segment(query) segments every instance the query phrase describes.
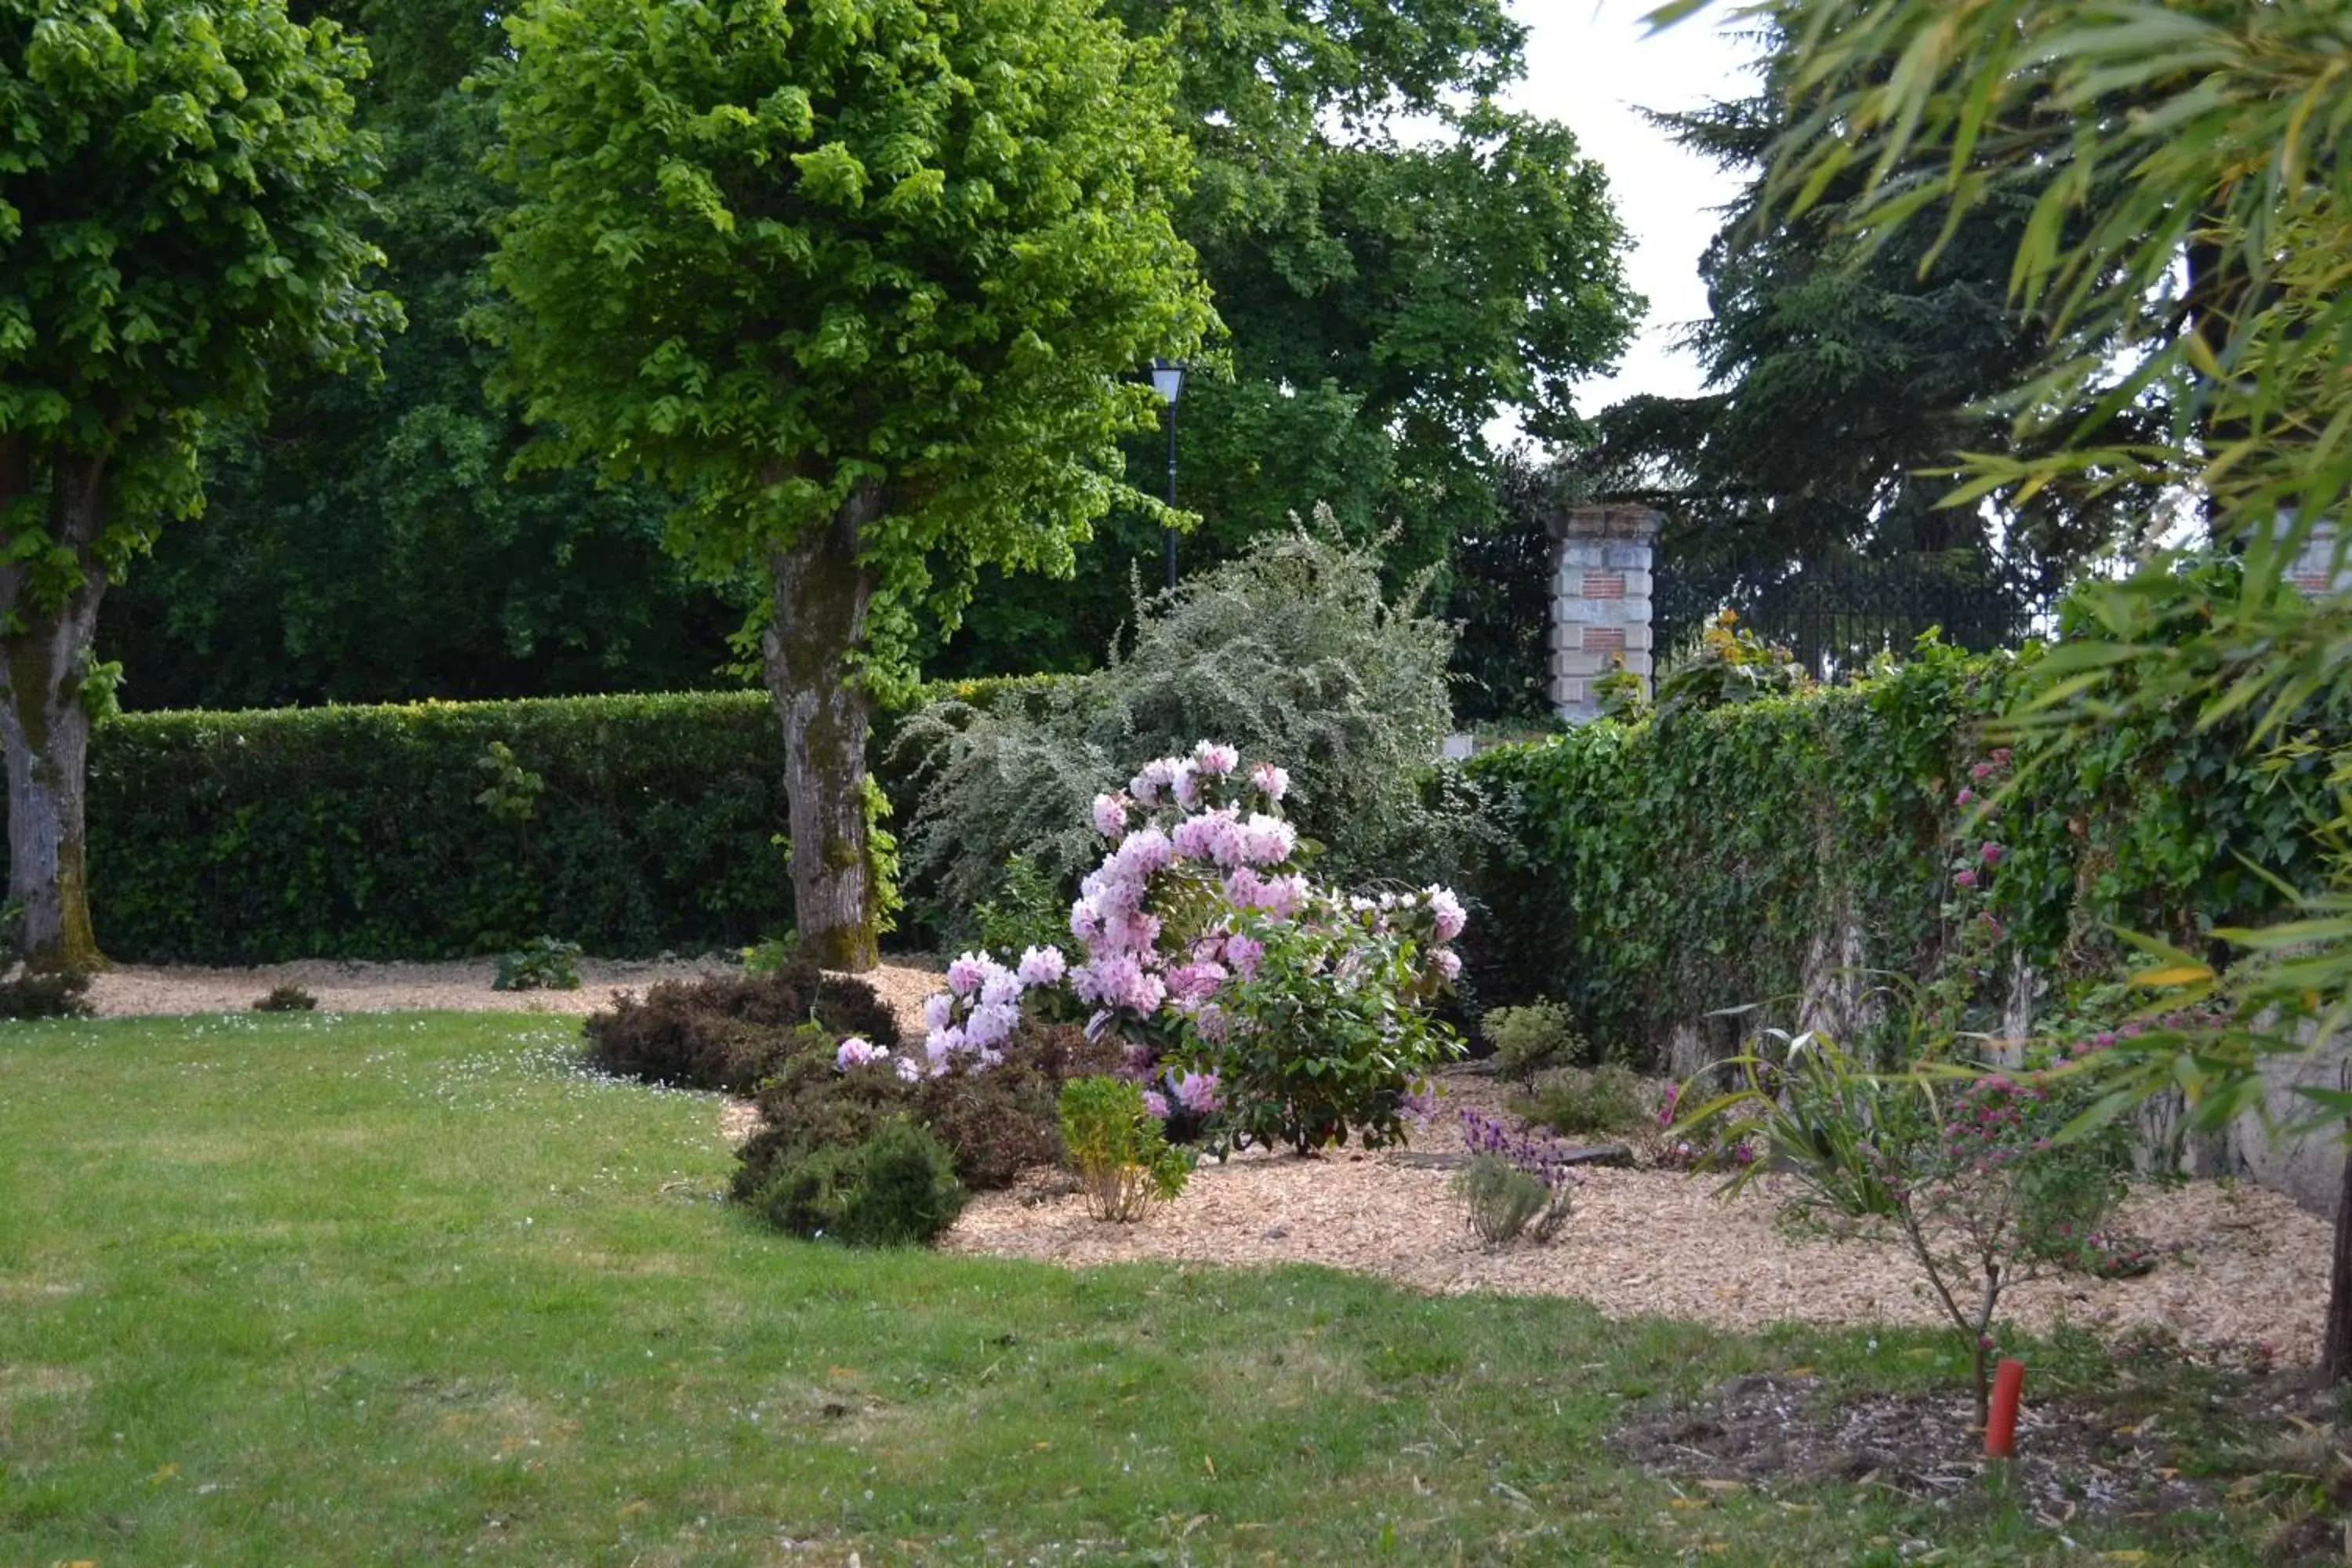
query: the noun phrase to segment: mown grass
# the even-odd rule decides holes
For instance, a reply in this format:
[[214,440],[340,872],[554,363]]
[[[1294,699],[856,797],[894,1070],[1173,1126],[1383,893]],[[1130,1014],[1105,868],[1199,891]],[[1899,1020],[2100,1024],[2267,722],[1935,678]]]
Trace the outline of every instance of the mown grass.
[[1935,1339],[1797,1333],[1740,1340],[1662,1321],[1615,1325],[1569,1301],[1422,1297],[1331,1271],[1127,1268],[1076,1273],[1024,1263],[846,1251],[780,1240],[716,1200],[730,1167],[711,1099],[587,1079],[571,1069],[577,1026],[539,1017],[307,1016],[0,1026],[0,1563],[748,1563],[1336,1562],[1856,1563],[2074,1561],[2105,1550],[2213,1563],[2256,1560],[2216,1524],[2174,1519],[2069,1531],[2077,1549],[1998,1501],[1938,1511],[1871,1488],[1825,1488],[1798,1502],[1679,1489],[1612,1458],[1602,1437],[1631,1409],[1751,1371],[1808,1363],[1858,1384],[1895,1385],[1954,1373]]

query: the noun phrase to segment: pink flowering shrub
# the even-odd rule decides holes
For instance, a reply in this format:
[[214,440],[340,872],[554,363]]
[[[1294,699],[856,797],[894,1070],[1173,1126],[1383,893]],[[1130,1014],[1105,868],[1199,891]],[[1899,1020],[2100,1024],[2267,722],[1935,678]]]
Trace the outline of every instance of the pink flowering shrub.
[[1318,885],[1300,869],[1301,841],[1279,810],[1289,782],[1283,769],[1263,762],[1244,772],[1234,748],[1203,741],[1190,757],[1152,761],[1122,790],[1094,802],[1092,822],[1110,847],[1072,909],[1070,929],[1086,955],[1067,974],[1074,994],[1094,1010],[1090,1028],[1127,1040],[1152,1110],[1201,1121],[1213,1148],[1282,1144],[1303,1152],[1356,1137],[1370,1147],[1403,1140],[1402,1107],[1433,1066],[1461,1048],[1449,1031],[1428,1017],[1428,1005],[1460,972],[1451,946],[1466,919],[1450,889],[1351,898]]

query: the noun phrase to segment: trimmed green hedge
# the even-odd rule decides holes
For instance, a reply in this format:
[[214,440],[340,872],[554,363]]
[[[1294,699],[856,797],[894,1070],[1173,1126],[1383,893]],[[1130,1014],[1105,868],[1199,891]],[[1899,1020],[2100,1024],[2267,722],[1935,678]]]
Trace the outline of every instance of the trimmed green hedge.
[[[130,713],[101,724],[93,741],[88,818],[94,915],[101,947],[118,960],[261,963],[303,957],[425,958],[496,952],[545,933],[611,956],[738,945],[792,924],[780,725],[764,693],[741,692],[249,711]],[[929,690],[983,704],[1023,698],[1055,678],[964,682]],[[500,775],[486,766],[493,742],[510,749],[513,767],[540,779],[536,791],[507,773],[507,800],[530,799],[528,816],[483,801]],[[892,715],[882,715],[871,757],[889,769]],[[901,811],[908,807],[903,765],[882,779]]]
[[[2116,728],[2048,758],[1989,819],[1957,800],[1997,747],[1983,731],[2032,682],[2032,655],[1976,657],[1928,644],[1908,663],[1850,686],[1628,723],[1602,721],[1546,742],[1488,751],[1465,766],[1499,806],[1507,843],[1471,879],[1486,911],[1473,975],[1487,1005],[1546,994],[1570,1004],[1580,1028],[1600,1044],[1655,1051],[1671,1029],[1715,1012],[1796,994],[1815,938],[1848,924],[1860,934],[1864,965],[1927,978],[1952,956],[1962,921],[1998,921],[2001,949],[2064,981],[2111,978],[2121,957],[2117,927],[2200,945],[2214,927],[2274,910],[2275,895],[2237,858],[2242,854],[2294,881],[2313,875],[2296,807],[2282,778],[2248,762],[2240,732],[2188,733],[2173,721]],[[1959,870],[1971,868],[1979,886],[1956,886]],[[1986,978],[1988,1003],[2005,964]],[[2000,847],[1988,868],[1982,844]]]

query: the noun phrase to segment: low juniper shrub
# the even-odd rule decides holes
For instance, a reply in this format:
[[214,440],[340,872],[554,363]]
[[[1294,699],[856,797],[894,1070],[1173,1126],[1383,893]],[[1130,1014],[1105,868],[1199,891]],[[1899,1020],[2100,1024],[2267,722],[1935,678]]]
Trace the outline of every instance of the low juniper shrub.
[[582,950],[579,944],[543,935],[525,944],[524,948],[500,956],[492,988],[499,991],[577,990],[582,983],[576,967]]
[[968,1199],[947,1149],[928,1131],[902,1116],[889,1119],[859,1143],[816,1147],[775,1164],[750,1205],[769,1224],[793,1236],[863,1247],[929,1245],[953,1225]]
[[818,1025],[826,1052],[841,1037],[856,1035],[887,1050],[898,1045],[897,1018],[867,982],[829,974],[797,958],[768,974],[658,982],[641,998],[617,994],[611,1007],[586,1019],[587,1060],[602,1072],[677,1087],[748,1095],[795,1054],[794,1030],[806,1023]]
[[253,1010],[259,1012],[285,1012],[315,1010],[318,1005],[316,995],[296,984],[279,984],[250,1005]]
[[1490,1008],[1480,1021],[1480,1031],[1494,1047],[1496,1069],[1505,1078],[1525,1079],[1542,1068],[1574,1067],[1589,1058],[1589,1044],[1573,1026],[1567,1006],[1540,997],[1526,1006]]
[[1512,1102],[1512,1110],[1528,1121],[1566,1136],[1633,1132],[1646,1129],[1651,1121],[1650,1096],[1642,1079],[1627,1067],[1612,1063],[1591,1069],[1562,1068],[1538,1073],[1527,1093]]

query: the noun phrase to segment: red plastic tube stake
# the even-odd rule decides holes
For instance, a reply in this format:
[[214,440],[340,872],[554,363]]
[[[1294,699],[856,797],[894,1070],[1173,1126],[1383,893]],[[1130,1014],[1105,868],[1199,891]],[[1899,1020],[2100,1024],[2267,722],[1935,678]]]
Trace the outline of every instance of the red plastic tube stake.
[[2014,1454],[2018,1412],[2025,1372],[2024,1363],[2013,1359],[2002,1359],[1996,1365],[1985,1435],[1985,1451],[1989,1458],[2008,1458]]

